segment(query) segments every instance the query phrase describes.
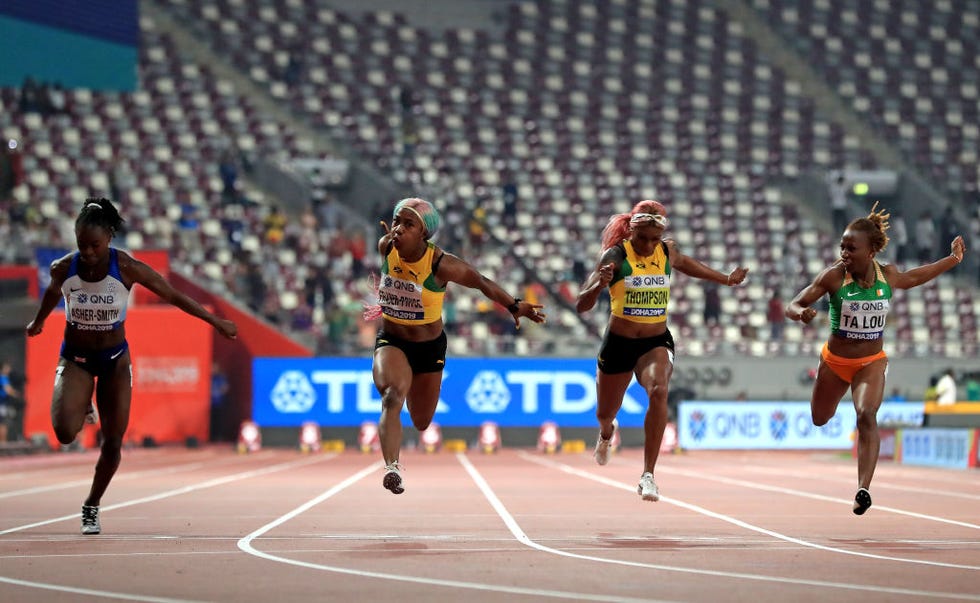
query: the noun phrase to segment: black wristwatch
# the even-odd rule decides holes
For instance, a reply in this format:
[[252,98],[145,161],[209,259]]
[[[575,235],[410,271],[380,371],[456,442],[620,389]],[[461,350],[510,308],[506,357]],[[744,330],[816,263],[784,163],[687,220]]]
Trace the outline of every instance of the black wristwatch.
[[524,300],[518,297],[514,297],[514,301],[511,305],[507,306],[507,310],[512,314],[516,314],[519,309],[519,303]]

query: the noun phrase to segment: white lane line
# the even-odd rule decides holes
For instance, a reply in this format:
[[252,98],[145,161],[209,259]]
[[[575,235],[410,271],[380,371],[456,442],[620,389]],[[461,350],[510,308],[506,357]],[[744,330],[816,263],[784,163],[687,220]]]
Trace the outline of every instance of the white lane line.
[[[102,507],[103,510],[111,510],[154,501],[207,488],[311,463],[335,457],[335,455],[316,457],[274,465],[261,469],[248,471],[210,480],[196,484],[125,502]],[[195,603],[191,600],[177,599],[66,586],[51,583],[28,581],[4,576],[0,576],[0,583],[6,583],[18,586],[105,598],[139,601],[154,603]],[[61,521],[78,518],[80,514],[73,514],[0,531],[1,535]],[[99,537],[87,537],[94,540]]]
[[[102,506],[102,512],[118,509],[172,497],[237,481],[305,465],[319,462],[335,457],[336,453],[324,456],[304,458],[300,460],[281,463],[258,469],[237,473],[166,491],[156,494],[120,503]],[[0,536],[63,521],[80,518],[80,513],[72,514],[14,527],[0,530]]]
[[150,603],[197,603],[193,600],[159,597],[82,588],[63,586],[52,584],[15,579],[0,576],[0,583],[6,583],[18,586],[89,596],[99,598],[149,602]]
[[[925,597],[980,601],[980,596],[857,584],[789,578],[756,574],[750,574],[646,563],[571,553],[565,550],[549,549],[556,554],[603,563],[659,570],[703,575],[805,586],[874,592],[881,592],[914,597]],[[577,470],[564,464],[545,461],[520,452],[521,457],[550,468],[555,468],[608,485],[635,493],[635,487]],[[501,503],[499,507],[493,501],[499,502],[487,484],[484,493],[507,524],[517,526],[516,522]],[[699,508],[662,497],[663,501],[700,512]],[[477,473],[474,478],[482,491],[487,482]],[[547,548],[535,543],[528,545],[542,550]],[[705,511],[710,516],[717,516],[711,512]],[[742,524],[737,520],[733,520],[738,525]]]
[[[223,460],[203,462],[195,462],[163,468],[149,469],[132,472],[121,472],[113,478],[113,483],[121,481],[149,476],[170,474],[193,470],[202,467],[214,467],[231,461]],[[54,491],[92,484],[92,478],[23,489],[0,493],[0,499],[18,496],[22,496]]]
[[564,591],[537,589],[462,581],[428,578],[417,576],[367,571],[302,561],[258,550],[252,545],[253,541],[272,529],[289,521],[354,484],[382,467],[382,462],[375,462],[329,489],[315,498],[301,505],[292,511],[265,525],[239,540],[238,545],[241,550],[249,554],[272,561],[310,569],[332,572],[361,577],[426,585],[520,595],[622,603],[639,603],[648,599],[629,599]]
[[[894,480],[895,476],[884,477],[877,476],[873,484],[876,489],[883,488],[901,491],[927,494],[931,496],[943,496],[973,500],[980,500],[980,494],[972,494],[960,491],[945,490],[934,488],[915,487],[890,483],[889,478]],[[767,477],[771,477],[775,475],[811,480],[818,479],[825,482],[838,482],[837,477],[824,476],[800,471],[779,469],[775,467],[770,467],[747,465],[739,465],[739,469],[762,474]]]
[[[662,496],[660,501],[696,512],[737,526],[742,528],[805,547],[848,555],[891,561],[956,569],[978,570],[980,567],[922,560],[892,557],[831,547],[795,538],[770,530],[682,501]],[[769,577],[764,578],[783,582],[878,592],[892,592],[896,594],[972,600],[980,601],[980,595],[972,595],[903,589],[896,589],[880,586],[868,586],[845,583],[836,583]],[[535,457],[525,452],[519,452],[518,455],[528,461],[633,493],[637,492],[635,486],[616,481],[572,467],[566,464]],[[761,579],[757,576],[662,566],[653,567],[678,571],[754,579]],[[611,563],[616,561],[596,558]]]
[[[784,494],[828,502],[843,503],[851,506],[853,501],[811,493],[793,489],[774,486],[743,480],[718,476],[707,475],[700,473],[672,467],[657,470],[665,473],[674,474],[747,488]],[[980,529],[980,525],[931,515],[914,512],[876,504],[873,509],[936,522],[945,523],[972,529]],[[980,569],[980,567],[970,567],[970,569]]]
[[[13,460],[3,461],[7,467],[17,467],[17,472],[0,474],[0,482],[7,480],[35,479],[39,477],[56,477],[62,474],[70,474],[82,469],[91,468],[98,459],[99,450],[95,448],[80,453],[74,452],[53,452],[46,456],[9,457],[13,459],[24,459],[20,461]],[[124,457],[136,461],[156,461],[165,464],[183,460],[189,456],[196,460],[207,460],[225,456],[212,449],[204,449],[185,454],[182,448],[178,453],[129,448],[123,447]],[[33,462],[28,459],[34,459],[48,461],[43,464]]]

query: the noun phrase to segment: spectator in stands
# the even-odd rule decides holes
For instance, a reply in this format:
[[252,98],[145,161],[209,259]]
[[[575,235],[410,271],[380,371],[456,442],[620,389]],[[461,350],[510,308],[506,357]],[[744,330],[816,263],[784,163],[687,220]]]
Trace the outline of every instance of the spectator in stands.
[[223,442],[229,440],[227,395],[230,390],[230,381],[216,360],[212,365],[210,385],[210,421],[209,438],[211,442]]
[[[317,264],[312,269],[307,276],[304,283],[305,302],[312,308],[329,308],[333,303],[335,296],[329,272],[326,264]],[[317,297],[319,293],[319,300]]]
[[278,206],[272,206],[267,214],[262,220],[263,230],[263,235],[265,242],[271,245],[277,245],[283,240],[288,220],[287,216],[282,212]]
[[892,242],[896,247],[896,251],[895,258],[897,263],[902,264],[910,260],[909,247],[909,239],[907,227],[904,219],[898,211],[893,211],[889,219],[890,229],[892,233],[890,237]]
[[306,53],[302,46],[298,45],[289,51],[287,63],[283,75],[283,80],[289,87],[294,87],[301,82],[305,69],[304,57]]
[[898,387],[894,387],[888,397],[883,401],[888,402],[906,402],[907,398]]
[[411,87],[407,85],[400,87],[398,98],[400,108],[402,115],[414,112],[415,102],[416,104],[414,93]]
[[18,142],[14,139],[9,139],[3,147],[0,157],[0,203],[11,200],[13,191],[24,179],[23,159],[21,154],[18,150]]
[[916,244],[918,252],[918,261],[926,264],[933,255],[933,250],[936,233],[935,225],[929,210],[923,210],[915,224]]
[[420,432],[429,427],[439,399],[447,346],[442,317],[443,299],[447,285],[451,282],[480,291],[489,299],[506,308],[519,329],[521,316],[541,324],[546,319],[539,305],[529,303],[509,294],[498,284],[482,275],[463,259],[442,250],[430,240],[440,226],[439,214],[431,203],[419,198],[407,198],[395,204],[391,227],[381,221],[384,231],[377,248],[382,260],[378,296],[379,304],[368,308],[365,313],[365,319],[384,318],[376,339],[373,366],[375,385],[383,400],[379,426],[382,451],[385,463],[384,487],[396,495],[404,492],[404,485],[399,458],[402,439],[401,410],[406,403],[414,425]]
[[675,270],[692,277],[730,286],[739,285],[745,278],[749,270],[739,266],[727,274],[720,272],[681,252],[677,243],[663,238],[668,222],[665,207],[657,201],[645,200],[636,204],[630,212],[613,215],[602,233],[602,254],[577,296],[576,309],[581,313],[591,310],[607,287],[611,298],[611,316],[598,355],[597,388],[597,417],[600,429],[594,456],[599,465],[608,463],[610,442],[617,427],[616,416],[622,405],[625,393],[634,375],[647,394],[649,402],[645,422],[644,468],[637,491],[644,500],[659,501],[659,492],[654,479],[654,471],[668,417],[668,385],[673,369],[674,342],[666,323],[671,273]]
[[767,320],[770,326],[770,339],[773,341],[782,341],[784,333],[785,322],[784,305],[778,290],[774,289],[768,303]]
[[516,218],[518,211],[518,188],[512,172],[508,170],[502,174],[501,180],[502,184],[501,191],[503,199],[503,222],[505,226],[512,228],[516,226]]
[[56,82],[47,90],[48,106],[50,114],[69,113],[68,100],[68,96],[60,82]]
[[874,258],[887,247],[888,213],[876,211],[877,203],[868,216],[853,220],[843,233],[840,243],[840,259],[822,271],[787,306],[786,317],[809,324],[818,313],[812,306],[825,295],[829,296],[831,334],[823,347],[811,398],[811,414],[815,426],[825,425],[835,414],[841,398],[850,387],[857,417],[858,437],[858,488],[852,511],[860,516],[872,505],[869,489],[877,462],[880,444],[876,415],[884,392],[887,357],[883,349],[884,329],[893,289],[909,289],[930,281],[963,261],[965,246],[961,236],[952,240],[950,255],[932,263],[902,271],[893,264],[880,264]]
[[958,400],[957,384],[955,378],[955,374],[953,368],[947,368],[940,377],[936,384],[936,402],[940,405],[954,405]]
[[834,232],[842,232],[847,225],[848,217],[848,186],[843,172],[838,172],[833,178],[829,189],[832,213]]
[[942,253],[942,242],[953,239],[958,234],[959,228],[956,218],[954,214],[952,205],[948,205],[945,209],[940,217],[938,224],[938,253]]
[[[0,443],[6,443],[12,427],[20,414],[20,407],[23,405],[19,399],[19,393],[14,387],[11,381],[12,364],[7,360],[3,360],[0,364]],[[14,429],[13,431],[16,433],[20,430]]]
[[46,318],[64,298],[67,322],[55,377],[51,411],[52,421],[57,438],[64,446],[72,443],[86,421],[95,423],[96,409],[91,402],[94,391],[101,420],[102,446],[90,492],[82,505],[82,534],[100,534],[99,506],[102,497],[119,465],[123,438],[128,422],[132,390],[131,360],[125,333],[125,321],[128,292],[134,284],[139,284],[185,312],[209,323],[225,337],[234,338],[238,331],[233,321],[217,317],[191,298],[175,289],[152,268],[109,244],[124,222],[110,200],[101,198],[86,200],[75,222],[77,250],[50,263],[50,280],[34,318],[26,327],[27,336],[41,334]]
[[42,89],[34,79],[28,76],[24,80],[21,87],[19,102],[19,111],[23,113],[35,112],[42,113],[45,105],[42,98]]
[[367,242],[362,228],[354,228],[351,232],[347,240],[351,261],[350,274],[350,278],[359,279],[366,273],[365,261],[367,254]]
[[219,174],[222,181],[222,204],[231,204],[239,202],[237,187],[237,181],[239,168],[238,163],[238,159],[233,151],[229,149],[222,152],[219,161]]
[[709,326],[718,325],[721,312],[721,302],[718,284],[711,281],[705,281],[703,285],[704,304],[703,311],[703,321],[705,325]]
[[487,238],[486,225],[486,210],[481,203],[477,203],[473,208],[468,224],[469,242],[469,250],[474,253],[480,253]]

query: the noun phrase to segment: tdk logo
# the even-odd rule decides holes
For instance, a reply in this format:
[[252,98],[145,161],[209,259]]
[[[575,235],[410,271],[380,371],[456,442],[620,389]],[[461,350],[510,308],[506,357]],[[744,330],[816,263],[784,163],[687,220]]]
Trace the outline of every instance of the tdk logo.
[[511,400],[511,395],[506,383],[499,373],[495,371],[480,371],[473,379],[466,391],[466,402],[473,411],[479,413],[500,413],[504,411]]
[[313,407],[316,401],[316,392],[303,371],[291,370],[282,373],[270,394],[271,401],[276,410],[282,413],[306,413]]

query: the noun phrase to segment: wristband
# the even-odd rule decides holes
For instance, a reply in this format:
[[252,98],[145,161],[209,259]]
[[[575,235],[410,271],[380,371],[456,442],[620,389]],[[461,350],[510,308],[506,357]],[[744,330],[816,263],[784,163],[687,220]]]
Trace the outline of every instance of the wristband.
[[511,305],[507,306],[507,310],[512,314],[516,314],[519,309],[519,303],[524,300],[515,296],[514,301]]

